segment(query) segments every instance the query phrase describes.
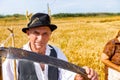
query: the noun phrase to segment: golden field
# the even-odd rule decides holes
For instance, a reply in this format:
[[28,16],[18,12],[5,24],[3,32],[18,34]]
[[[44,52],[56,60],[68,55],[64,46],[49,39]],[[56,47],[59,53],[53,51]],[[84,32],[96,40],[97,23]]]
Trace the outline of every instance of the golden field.
[[[113,16],[109,17],[79,17],[67,18],[63,18],[55,19],[57,18],[52,18],[52,23],[56,24],[58,27],[58,29],[53,32],[51,39],[49,43],[54,45],[60,47],[67,57],[69,61],[77,65],[82,66],[88,66],[94,69],[98,72],[99,76],[99,80],[104,80],[104,65],[100,60],[100,56],[107,41],[115,37],[117,33],[120,28],[120,16]],[[26,43],[28,39],[27,38],[26,34],[24,34],[21,30],[22,28],[26,26],[27,21],[25,20],[4,20],[0,19],[0,44],[6,42],[4,46],[8,47],[12,46],[11,42],[12,40],[10,39],[7,41],[8,36],[10,36],[10,32],[6,29],[9,28],[13,28],[14,32],[15,40],[15,47],[19,47],[18,48],[22,47],[22,45]]]

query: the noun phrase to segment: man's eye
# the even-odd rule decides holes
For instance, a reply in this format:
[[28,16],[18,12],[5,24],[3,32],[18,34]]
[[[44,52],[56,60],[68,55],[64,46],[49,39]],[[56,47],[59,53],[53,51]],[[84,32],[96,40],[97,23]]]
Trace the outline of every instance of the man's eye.
[[32,32],[34,33],[32,34],[39,35],[39,33],[35,31],[36,32]]
[[48,35],[48,33],[44,33],[43,35]]

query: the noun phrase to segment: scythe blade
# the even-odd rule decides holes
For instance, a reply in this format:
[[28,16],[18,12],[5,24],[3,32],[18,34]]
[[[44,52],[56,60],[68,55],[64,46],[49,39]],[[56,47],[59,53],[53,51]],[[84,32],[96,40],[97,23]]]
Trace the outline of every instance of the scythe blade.
[[64,61],[60,59],[49,56],[38,54],[34,52],[28,51],[18,48],[9,47],[9,48],[4,47],[0,47],[0,55],[1,57],[5,57],[11,59],[22,59],[29,60],[35,62],[47,64],[55,67],[64,69],[75,72],[76,73],[80,74],[87,80],[89,80],[86,73],[84,69],[80,67],[69,62]]

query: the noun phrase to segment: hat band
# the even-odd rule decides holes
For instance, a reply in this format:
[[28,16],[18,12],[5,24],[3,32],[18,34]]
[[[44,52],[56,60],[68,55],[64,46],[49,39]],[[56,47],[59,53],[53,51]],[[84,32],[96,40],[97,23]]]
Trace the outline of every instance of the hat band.
[[40,18],[35,18],[33,21],[28,24],[28,28],[29,26],[40,25],[50,25],[50,22],[49,21],[45,21],[38,19]]

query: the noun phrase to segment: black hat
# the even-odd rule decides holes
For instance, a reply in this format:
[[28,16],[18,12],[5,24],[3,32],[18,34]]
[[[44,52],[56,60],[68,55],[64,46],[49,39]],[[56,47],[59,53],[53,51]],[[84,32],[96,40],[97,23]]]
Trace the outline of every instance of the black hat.
[[44,13],[38,13],[34,14],[31,18],[30,21],[27,25],[27,27],[22,29],[22,30],[25,34],[27,29],[28,30],[30,28],[38,27],[43,26],[47,26],[52,30],[50,31],[54,31],[57,27],[56,25],[52,24],[51,23],[49,15]]

